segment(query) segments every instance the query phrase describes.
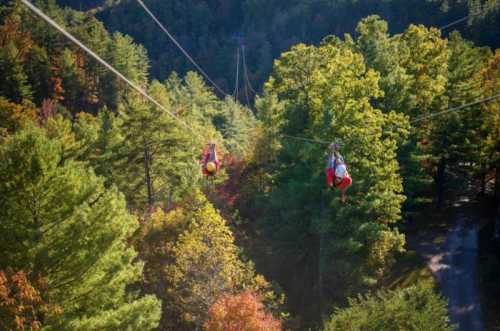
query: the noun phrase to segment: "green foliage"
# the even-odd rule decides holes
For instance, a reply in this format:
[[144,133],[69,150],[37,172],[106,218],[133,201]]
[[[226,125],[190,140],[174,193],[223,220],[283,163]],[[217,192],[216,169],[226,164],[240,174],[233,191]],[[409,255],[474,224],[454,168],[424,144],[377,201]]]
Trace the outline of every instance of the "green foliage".
[[[357,31],[359,36],[356,41],[358,49],[365,55],[367,65],[381,73],[380,87],[384,90],[384,97],[376,102],[385,112],[394,111],[408,115],[409,119],[413,120],[437,110],[441,110],[446,101],[443,97],[447,81],[447,61],[449,57],[446,41],[440,38],[439,31],[421,26],[410,25],[402,34],[393,36],[388,35],[387,23],[376,16],[371,16],[362,20],[358,25]],[[422,149],[420,143],[428,140],[428,129],[425,125],[421,128],[417,127],[412,131],[408,141],[400,140],[399,144],[398,159],[402,167],[405,192],[409,199],[406,205],[407,209],[413,209],[417,197],[427,188],[432,179],[431,172],[421,167],[421,161],[429,158]],[[423,123],[416,123],[420,127]]]
[[[236,49],[241,41],[245,46],[249,78],[254,87],[263,85],[272,70],[273,60],[296,43],[318,44],[327,34],[341,35],[355,32],[356,25],[364,16],[376,14],[391,22],[390,30],[394,33],[402,31],[411,23],[416,23],[439,27],[466,16],[470,11],[465,1],[432,1],[408,0],[403,2],[395,0],[374,1],[370,0],[338,0],[334,1],[314,0],[305,2],[298,0],[252,0],[198,1],[166,2],[158,0],[150,0],[145,3],[176,38],[223,89],[229,92],[233,90],[236,64]],[[192,69],[192,65],[178,50],[147,15],[132,1],[117,1],[115,5],[97,9],[97,16],[112,30],[117,30],[130,35],[148,49],[152,63],[151,74],[158,79],[164,79],[173,71],[183,74]],[[493,47],[500,46],[498,39],[500,10],[494,5],[497,1],[490,0],[471,10],[474,16],[468,21],[452,27],[464,32],[468,38]],[[82,0],[60,0],[61,3],[72,4],[74,9],[80,9]],[[245,90],[241,81],[239,100],[246,100]],[[477,16],[483,6],[492,9]]]
[[424,330],[447,331],[453,330],[449,323],[447,315],[447,303],[430,288],[418,286],[414,286],[405,289],[387,292],[382,291],[374,295],[359,296],[359,298],[350,300],[348,308],[336,310],[329,321],[325,323],[324,331],[345,330],[353,331],[370,330]]
[[95,176],[93,171],[80,162],[70,158],[65,158],[65,141],[59,138],[49,138],[44,130],[30,126],[7,138],[0,147],[0,156],[3,161],[0,167],[0,190],[1,194],[0,207],[1,248],[3,255],[0,268],[27,269],[47,278],[50,301],[64,309],[61,316],[45,316],[44,325],[47,329],[70,330],[87,330],[122,329],[141,330],[155,328],[159,318],[159,303],[154,297],[148,296],[142,298],[126,292],[126,286],[139,280],[142,265],[134,261],[136,254],[127,244],[126,240],[137,226],[136,221],[127,211],[123,197],[115,188],[105,189],[102,178]]
[[[143,292],[155,293],[164,300],[167,293],[147,290],[148,286],[141,281],[142,264],[127,243],[137,227],[136,220],[126,209],[141,213],[155,206],[170,208],[183,201],[202,186],[199,158],[203,145],[210,140],[217,140],[222,156],[229,152],[241,159],[248,153],[255,120],[251,111],[231,100],[219,100],[196,73],[188,73],[182,80],[174,74],[163,83],[148,80],[149,63],[145,50],[130,38],[119,33],[111,35],[90,15],[57,7],[54,1],[38,4],[55,20],[151,95],[190,127],[189,131],[165,112],[132,92],[118,79],[41,21],[34,19],[19,3],[1,8],[2,62],[8,69],[0,81],[0,119],[2,164],[0,168],[2,205],[0,228],[6,239],[0,246],[5,255],[0,264],[0,269],[33,270],[34,278],[39,275],[48,278],[47,299],[63,311],[57,316],[48,310],[43,316],[43,327],[49,330],[143,330],[155,328],[160,318],[159,301],[152,295],[140,296]],[[181,228],[193,235],[177,233],[174,237],[177,249],[173,255],[182,271],[184,260],[199,259],[182,281],[172,275],[164,279],[164,266],[158,270],[158,286],[171,285],[164,310],[177,312],[170,324],[176,330],[183,325],[201,325],[210,305],[223,291],[250,288],[260,293],[272,309],[277,301],[267,282],[255,274],[252,264],[242,262],[228,227],[207,201],[203,200],[204,215],[187,215]],[[197,269],[205,265],[203,251],[188,251],[202,233],[218,247],[213,252],[213,267],[226,270],[202,291]],[[222,232],[207,232],[207,228],[197,229],[189,225],[199,217],[202,225],[208,222],[203,217],[215,220],[214,226],[220,227]],[[185,287],[192,292],[192,305],[182,302]],[[209,277],[211,270],[199,269],[200,277]],[[142,250],[149,243],[139,243],[141,256],[149,256]],[[225,283],[220,289],[216,283],[222,279]],[[170,301],[180,303],[178,308],[171,305]]]
[[213,119],[215,127],[221,132],[224,139],[225,146],[230,154],[236,157],[243,158],[250,149],[252,131],[255,126],[255,118],[252,112],[247,108],[241,105],[230,98],[226,98],[221,104],[219,112]]
[[[460,178],[468,173],[479,174],[485,167],[480,154],[485,141],[480,132],[485,119],[480,106],[470,108],[463,112],[445,114],[437,120],[433,121],[429,137],[430,144],[426,147],[434,164],[446,161],[448,173],[456,173]],[[473,43],[463,39],[457,32],[450,36],[449,44],[450,56],[448,63],[448,80],[446,94],[449,106],[454,106],[475,101],[482,98],[482,94],[479,74],[491,56],[491,51],[487,48],[476,47]],[[472,169],[465,165],[477,163]]]
[[406,205],[406,210],[412,211],[418,208],[417,203],[421,196],[433,189],[438,207],[443,206],[446,193],[453,187],[455,179],[458,185],[466,174],[484,174],[489,167],[482,160],[482,152],[485,142],[481,127],[487,122],[479,106],[470,108],[463,112],[452,112],[435,117],[431,115],[449,108],[480,99],[483,95],[480,74],[491,54],[490,49],[475,46],[472,42],[465,40],[457,32],[450,34],[449,40],[441,37],[439,31],[421,26],[411,26],[400,35],[389,36],[386,22],[375,16],[371,16],[359,22],[358,29],[357,47],[365,56],[367,65],[381,73],[380,85],[384,92],[384,97],[376,103],[385,111],[393,110],[408,115],[413,125],[409,140],[400,147],[398,157],[403,170],[405,192],[409,199]]
[[[131,37],[122,35],[121,33],[114,33],[108,45],[109,49],[108,53],[109,60],[119,72],[137,85],[143,87],[147,86],[148,78],[149,60],[145,50],[142,46],[134,43]],[[118,105],[120,101],[130,93],[127,85],[112,73],[107,71],[104,78],[107,83],[104,87],[104,94],[109,101],[107,105],[113,109]]]
[[[286,288],[293,299],[319,295],[326,302],[339,299],[376,282],[393,263],[394,254],[401,250],[405,239],[392,225],[400,219],[400,208],[404,198],[396,159],[397,141],[403,137],[405,130],[404,117],[393,113],[385,114],[371,106],[370,101],[383,95],[378,85],[379,74],[366,68],[362,55],[352,50],[352,41],[343,42],[334,39],[325,41],[321,47],[297,45],[275,62],[273,74],[266,85],[266,99],[258,102],[262,109],[264,128],[274,138],[263,137],[279,141],[275,160],[269,165],[270,185],[261,192],[266,212],[264,227],[272,238],[272,244],[276,252],[276,265],[286,266],[285,274],[295,273],[295,277],[308,286]],[[325,146],[304,143],[289,139],[280,135],[284,134],[323,140],[341,138],[344,144],[342,150],[355,183],[350,190],[350,203],[343,206],[335,194],[324,189]],[[257,144],[266,150],[265,144]]]
[[[481,145],[481,159],[486,165],[486,169],[496,167],[495,182],[495,197],[497,202],[500,201],[500,114],[500,103],[498,100],[482,105],[482,109],[481,116],[484,120],[481,125],[481,134],[483,141]],[[483,87],[485,96],[492,96],[498,93],[500,86],[500,51],[496,50],[495,55],[491,58],[486,67],[481,73],[483,80]]]
[[[38,310],[38,303],[59,309],[43,311],[41,318],[26,315],[26,323],[41,320],[47,330],[189,330],[202,327],[214,301],[256,291],[268,309],[279,314],[283,301],[235,245],[249,243],[248,255],[256,258],[258,269],[285,288],[300,328],[321,320],[327,306],[344,304],[347,297],[380,287],[404,248],[405,237],[397,230],[403,210],[417,210],[416,202],[432,191],[440,203],[455,178],[481,176],[499,165],[498,144],[500,133],[497,101],[460,112],[414,121],[453,106],[496,94],[499,88],[499,57],[452,32],[446,39],[439,30],[421,25],[407,25],[407,21],[440,24],[448,21],[437,8],[441,4],[453,18],[467,10],[465,4],[410,1],[297,1],[148,1],[149,5],[199,63],[225,90],[233,90],[235,47],[244,42],[250,79],[254,86],[267,80],[261,96],[256,98],[257,120],[252,111],[229,97],[221,100],[192,68],[133,1],[87,2],[94,10],[86,13],[59,8],[54,0],[37,2],[46,13],[160,102],[189,128],[148,102],[44,22],[34,18],[18,1],[0,6],[0,175],[0,270],[30,270],[25,288],[41,285],[43,298],[25,302]],[[338,311],[327,325],[334,329],[448,329],[443,301],[427,289],[415,287],[395,292],[385,292],[351,301],[352,307]],[[341,205],[336,191],[324,189],[325,146],[293,140],[289,136],[328,141],[339,138],[353,181],[348,204]],[[216,141],[224,169],[209,186],[201,175],[199,157],[206,142]],[[211,203],[231,196],[230,206],[238,206],[235,236],[221,214],[231,221],[228,210],[216,211]],[[372,15],[358,22],[355,37],[323,37],[328,33],[354,32],[355,22],[375,9],[392,24]],[[469,1],[471,13],[484,6],[483,2]],[[478,19],[496,21],[494,9]],[[481,23],[470,21],[472,34]],[[143,46],[121,33],[131,33]],[[279,59],[271,66],[272,59],[286,49]],[[166,81],[149,81],[150,74]],[[114,32],[109,33],[94,13]],[[47,287],[36,282],[47,278]],[[65,5],[83,2],[64,0]],[[161,322],[158,299],[162,300]]]
[[[12,101],[19,102],[24,98],[31,99],[40,105],[44,99],[50,98],[60,101],[71,113],[75,114],[81,111],[96,111],[104,106],[115,110],[123,97],[127,95],[127,88],[115,75],[106,70],[98,63],[44,22],[33,18],[28,10],[17,1],[10,6],[2,6],[2,13],[5,17],[0,28],[1,34],[7,37],[1,40],[0,64],[3,75],[0,81],[0,93]],[[105,30],[104,25],[93,17],[67,8],[61,9],[55,5],[54,0],[39,4],[47,14],[90,48],[110,63],[133,81],[142,86],[147,84],[149,65],[147,55],[143,47],[133,43],[132,38],[118,33],[111,35]]]
[[209,308],[218,296],[241,285],[244,275],[243,265],[238,258],[238,252],[232,234],[224,221],[208,203],[197,197],[192,202],[193,207],[185,216],[188,224],[186,229],[180,234],[172,251],[175,263],[165,268],[165,272],[173,287],[168,291],[172,294],[176,308],[183,312],[186,320],[200,326],[204,320]]
[[28,78],[24,71],[20,62],[18,59],[18,52],[19,52],[13,44],[8,44],[8,45],[0,49],[0,72],[2,72],[2,79],[0,82],[0,94],[15,102],[20,102],[24,99],[30,99],[32,95],[32,91],[28,82]]
[[[141,208],[141,206],[150,206],[158,202],[163,202],[167,206],[171,205],[176,194],[180,194],[193,187],[199,177],[199,170],[195,157],[199,152],[196,147],[201,145],[197,137],[190,137],[186,129],[171,117],[171,115],[135,95],[130,95],[125,105],[125,109],[120,111],[121,129],[123,140],[116,150],[118,158],[115,167],[123,170],[122,175],[117,174],[117,183],[121,190],[126,194],[131,205],[135,208]],[[150,94],[173,112],[173,107],[169,106],[169,96],[164,86],[157,82],[153,82],[149,90]],[[132,178],[129,174],[134,174]]]

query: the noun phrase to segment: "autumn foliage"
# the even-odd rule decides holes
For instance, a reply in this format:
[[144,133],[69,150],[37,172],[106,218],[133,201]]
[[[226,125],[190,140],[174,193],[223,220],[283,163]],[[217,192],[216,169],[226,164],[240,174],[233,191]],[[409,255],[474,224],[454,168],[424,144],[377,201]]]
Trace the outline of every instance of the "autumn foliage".
[[281,325],[280,321],[275,319],[271,314],[266,313],[258,295],[250,291],[247,291],[236,295],[225,295],[219,298],[212,306],[209,311],[209,318],[204,326],[206,331],[266,331],[281,330]]
[[56,314],[61,311],[57,307],[47,304],[42,297],[41,292],[46,286],[46,281],[42,278],[36,279],[33,283],[28,279],[28,275],[22,271],[15,272],[9,271],[5,272],[0,270],[0,325],[8,330],[40,330],[42,326],[40,318],[43,314],[52,313]]

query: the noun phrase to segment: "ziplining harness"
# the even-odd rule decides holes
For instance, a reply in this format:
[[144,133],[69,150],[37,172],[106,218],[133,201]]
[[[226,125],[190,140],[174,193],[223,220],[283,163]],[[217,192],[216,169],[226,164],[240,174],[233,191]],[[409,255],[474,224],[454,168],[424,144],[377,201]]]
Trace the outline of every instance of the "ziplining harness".
[[345,194],[345,190],[352,185],[352,180],[347,170],[347,167],[345,163],[343,158],[338,151],[339,147],[339,141],[332,143],[329,147],[329,153],[327,161],[326,178],[327,182],[327,186],[333,189],[336,188],[344,192]]
[[202,171],[204,176],[210,177],[216,175],[220,167],[220,162],[217,155],[216,147],[215,143],[211,142],[209,142],[203,153],[202,166]]

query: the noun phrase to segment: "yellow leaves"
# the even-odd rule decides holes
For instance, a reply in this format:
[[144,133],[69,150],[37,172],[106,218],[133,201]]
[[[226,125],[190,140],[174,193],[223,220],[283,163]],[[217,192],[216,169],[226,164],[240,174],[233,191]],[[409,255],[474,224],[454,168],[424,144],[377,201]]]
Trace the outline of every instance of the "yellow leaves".
[[14,45],[18,52],[16,55],[18,58],[24,60],[32,47],[33,47],[33,41],[29,32],[21,28],[21,22],[19,17],[15,15],[10,15],[6,17],[3,25],[0,26],[0,48],[5,48],[10,42]]
[[395,263],[394,252],[404,252],[405,237],[397,231],[384,230],[378,233],[379,237],[370,248],[367,262],[369,267],[376,271],[378,277],[382,277],[385,272]]
[[482,70],[482,74],[483,82],[485,89],[490,95],[492,95],[499,91],[500,87],[500,49],[497,49],[495,54],[489,62],[487,67]]
[[155,288],[163,289],[157,294],[163,298],[166,311],[182,321],[172,322],[177,329],[181,324],[190,329],[201,326],[206,318],[209,308],[217,298],[226,293],[233,293],[245,289],[250,289],[258,292],[266,303],[277,303],[278,299],[263,276],[256,275],[252,265],[243,263],[239,256],[239,248],[235,245],[233,234],[223,218],[200,191],[196,191],[189,199],[167,211],[157,208],[143,224],[148,229],[142,240],[142,253],[146,260],[145,275]]
[[5,99],[0,98],[0,137],[3,130],[7,134],[12,133],[17,130],[22,128],[31,123],[35,123],[37,118],[37,113],[35,109],[32,105],[27,104],[21,105],[10,102]]

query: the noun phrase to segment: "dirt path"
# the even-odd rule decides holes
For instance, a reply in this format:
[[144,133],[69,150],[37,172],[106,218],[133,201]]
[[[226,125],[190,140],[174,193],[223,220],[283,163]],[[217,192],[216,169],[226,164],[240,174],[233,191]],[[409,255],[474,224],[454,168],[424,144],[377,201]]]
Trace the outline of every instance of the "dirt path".
[[433,231],[421,234],[416,238],[411,238],[408,243],[410,249],[414,249],[427,260],[427,264],[438,281],[443,294],[449,300],[449,313],[451,322],[456,325],[458,331],[480,331],[484,330],[481,313],[477,280],[478,230],[476,220],[465,211],[457,213],[452,226],[444,233]]

